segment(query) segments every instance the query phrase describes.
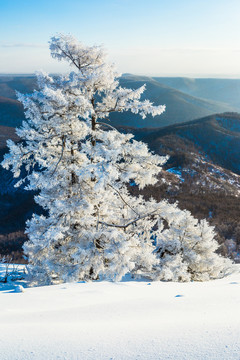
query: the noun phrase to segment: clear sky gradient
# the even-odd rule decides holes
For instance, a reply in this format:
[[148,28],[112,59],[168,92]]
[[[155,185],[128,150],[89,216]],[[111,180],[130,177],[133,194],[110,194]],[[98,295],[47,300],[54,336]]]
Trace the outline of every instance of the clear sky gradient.
[[49,38],[57,33],[70,33],[88,45],[99,44],[104,44],[108,52],[110,61],[115,62],[119,71],[145,75],[168,76],[215,77],[235,77],[240,78],[240,0],[37,0],[0,0],[0,73],[32,73],[40,69],[50,72],[63,72],[68,71],[68,66],[51,59],[49,55],[48,44]]

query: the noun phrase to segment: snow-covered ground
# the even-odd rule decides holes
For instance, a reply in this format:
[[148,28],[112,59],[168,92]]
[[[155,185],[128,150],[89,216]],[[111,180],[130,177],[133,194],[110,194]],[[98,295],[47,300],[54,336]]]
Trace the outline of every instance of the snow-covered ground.
[[116,283],[102,282],[64,284],[55,286],[28,288],[22,293],[16,293],[13,286],[2,284],[0,288],[0,360],[56,360],[83,360],[87,359],[98,360],[141,360],[167,360],[240,360],[240,275],[236,274],[224,279],[202,283],[193,282],[189,283],[138,282],[130,281]]

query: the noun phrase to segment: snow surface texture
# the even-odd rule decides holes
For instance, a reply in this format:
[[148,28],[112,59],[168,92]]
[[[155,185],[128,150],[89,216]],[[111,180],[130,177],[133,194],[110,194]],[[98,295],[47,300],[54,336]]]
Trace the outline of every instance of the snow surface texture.
[[240,277],[239,273],[226,278],[202,283],[196,282],[185,283],[163,282],[144,282],[126,281],[116,283],[106,282],[83,282],[25,289],[25,292],[18,293],[14,290],[18,285],[2,284],[0,295],[0,358],[6,360],[140,360],[240,360]]

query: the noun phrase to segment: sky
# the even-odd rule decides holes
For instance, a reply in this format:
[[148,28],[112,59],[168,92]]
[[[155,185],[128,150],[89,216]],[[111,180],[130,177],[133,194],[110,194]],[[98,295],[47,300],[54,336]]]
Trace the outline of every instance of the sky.
[[68,66],[51,59],[48,47],[48,42],[51,37],[59,33],[71,34],[87,45],[103,44],[109,55],[109,61],[114,62],[120,72],[140,75],[206,77],[240,78],[240,0],[38,0],[0,0],[0,73],[33,73],[38,70],[57,73],[70,71]]

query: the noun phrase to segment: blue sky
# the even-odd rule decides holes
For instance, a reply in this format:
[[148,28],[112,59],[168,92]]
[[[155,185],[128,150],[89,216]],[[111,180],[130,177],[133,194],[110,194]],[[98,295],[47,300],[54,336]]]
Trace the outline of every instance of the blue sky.
[[166,76],[205,76],[240,77],[240,0],[47,0],[0,0],[0,73],[31,73],[39,69],[51,72],[68,71],[67,66],[50,58],[48,48],[49,38],[57,33],[70,33],[88,45],[99,44],[104,44],[107,49],[110,61],[114,61],[120,71],[138,74]]

